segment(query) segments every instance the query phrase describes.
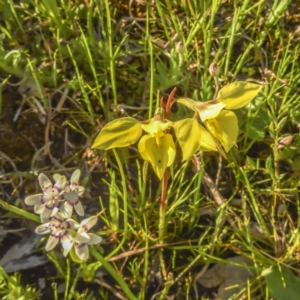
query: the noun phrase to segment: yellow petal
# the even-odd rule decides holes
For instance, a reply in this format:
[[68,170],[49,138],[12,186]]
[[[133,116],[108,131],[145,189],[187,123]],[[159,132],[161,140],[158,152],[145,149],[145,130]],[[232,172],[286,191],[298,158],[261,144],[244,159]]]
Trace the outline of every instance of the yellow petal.
[[262,88],[262,86],[254,83],[238,81],[225,86],[219,91],[217,99],[219,103],[223,103],[226,107],[228,109],[237,109],[242,107],[249,103],[249,102],[255,98]]
[[141,155],[144,160],[150,162],[153,167],[154,171],[161,180],[166,169],[166,168],[170,166],[173,162],[175,158],[176,151],[174,143],[171,134],[165,134],[162,136],[158,136],[154,137],[147,135],[141,138],[138,145],[138,149]]
[[205,128],[198,123],[197,119],[191,118],[193,119],[184,119],[177,122],[173,125],[173,129],[174,129],[176,137],[182,149],[182,159],[183,161],[188,159],[198,151],[203,139],[203,134],[207,133],[209,135]]
[[238,123],[236,115],[231,111],[226,110],[222,111],[221,111],[217,118],[213,119],[206,120],[206,124],[209,130],[220,142],[224,148],[226,152],[228,152],[236,142],[238,134]]
[[179,98],[175,100],[177,101],[175,102],[180,103],[192,110],[195,110],[195,106],[200,102],[198,101],[196,101],[189,98]]
[[105,125],[93,143],[92,148],[107,150],[113,148],[122,147],[126,147],[134,143],[140,138],[142,134],[142,129],[141,124],[138,120],[128,117],[124,117],[126,118],[122,118],[114,120]]
[[218,102],[217,100],[213,100],[205,102],[194,101],[194,100],[187,98],[180,98],[175,101],[179,103],[180,103],[193,110],[198,112],[200,116],[200,118],[203,122],[208,119],[215,118],[226,105],[223,103]]
[[163,135],[163,131],[164,131],[169,128],[172,124],[170,121],[165,123],[160,121],[153,120],[148,124],[142,124],[142,129],[153,136],[156,135]]
[[206,102],[201,102],[196,105],[195,104],[195,108],[199,113],[201,121],[204,122],[209,119],[212,119],[217,117],[221,111],[225,106],[226,105],[222,103],[218,103],[214,100]]
[[206,130],[205,129],[202,133],[200,142],[200,146],[198,150],[201,151],[218,151],[217,148],[216,144],[213,138],[210,133]]

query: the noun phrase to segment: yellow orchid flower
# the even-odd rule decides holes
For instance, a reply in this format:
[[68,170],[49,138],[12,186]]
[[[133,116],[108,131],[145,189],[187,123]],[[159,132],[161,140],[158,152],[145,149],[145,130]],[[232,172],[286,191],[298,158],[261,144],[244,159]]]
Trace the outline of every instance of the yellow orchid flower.
[[209,131],[221,144],[227,153],[236,143],[239,129],[238,125],[238,121],[235,113],[230,110],[238,109],[244,106],[254,99],[262,88],[262,86],[248,82],[235,82],[224,87],[220,90],[216,99],[205,102],[200,102],[185,98],[178,99],[177,102],[181,103],[199,113],[200,120],[206,125],[206,127]]
[[138,149],[141,155],[144,160],[149,162],[153,167],[154,171],[161,180],[167,167],[171,166],[173,163],[175,158],[176,152],[175,144],[171,135],[164,132],[172,126],[172,122],[164,120],[164,111],[162,108],[158,108],[152,120],[147,124],[142,124],[142,129],[149,134],[143,136],[140,140],[138,145]]
[[[176,153],[176,148],[172,136],[164,132],[173,125],[173,123],[164,119],[164,109],[160,108],[159,107],[154,116],[149,123],[143,124],[134,118],[128,117],[118,119],[111,122],[104,126],[92,145],[92,148],[107,150],[112,148],[125,147],[133,144],[139,140],[138,149],[143,159],[150,163],[158,177],[161,179],[167,167],[169,167],[173,163]],[[143,130],[149,134],[142,136]]]
[[181,147],[182,151],[182,161],[186,160],[193,156],[197,151],[217,151],[216,145],[212,137],[209,133],[203,126],[199,124],[198,120],[195,118],[189,118],[187,119],[180,120],[174,123],[173,128],[178,142]]

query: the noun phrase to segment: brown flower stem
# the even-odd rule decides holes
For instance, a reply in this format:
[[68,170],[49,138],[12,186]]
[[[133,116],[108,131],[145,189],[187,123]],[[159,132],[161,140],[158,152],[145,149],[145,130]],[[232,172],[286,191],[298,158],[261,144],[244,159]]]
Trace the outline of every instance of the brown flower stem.
[[[159,244],[164,244],[165,224],[166,203],[166,199],[168,180],[167,171],[165,171],[165,172],[162,179],[161,194],[161,202],[159,220]],[[162,275],[165,281],[167,278],[167,273],[163,255],[163,250],[162,247],[159,251],[159,257],[162,274]]]
[[166,199],[168,180],[167,171],[165,171],[165,172],[162,179],[161,194],[161,204],[160,208],[159,227],[159,243],[162,244],[164,243],[165,222],[166,204],[167,203]]
[[[165,223],[166,207],[167,203],[167,199],[168,177],[168,171],[166,170],[163,175],[162,179],[161,192],[161,200],[159,220],[159,230],[158,234],[159,244],[164,244],[164,240],[165,228],[166,224]],[[160,267],[161,265],[162,275],[165,281],[166,279],[167,281],[167,273],[165,264],[163,256],[163,249],[160,249],[159,253]],[[168,118],[170,113],[172,100],[177,88],[175,87],[170,94],[167,101],[166,108],[166,113],[165,117]],[[160,103],[161,105],[162,108],[162,99]]]
[[165,171],[162,179],[161,197],[161,209],[163,209],[164,211],[166,204],[166,198],[168,182],[168,176],[167,171]]

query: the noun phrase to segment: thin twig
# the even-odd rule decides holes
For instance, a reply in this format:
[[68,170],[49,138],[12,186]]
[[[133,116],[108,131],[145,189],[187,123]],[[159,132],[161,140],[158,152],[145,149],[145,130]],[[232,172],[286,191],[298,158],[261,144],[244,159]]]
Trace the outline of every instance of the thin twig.
[[110,291],[114,296],[122,300],[126,300],[129,298],[124,297],[120,292],[111,286],[107,283],[103,281],[97,280],[99,279],[94,279],[94,282],[104,287]]

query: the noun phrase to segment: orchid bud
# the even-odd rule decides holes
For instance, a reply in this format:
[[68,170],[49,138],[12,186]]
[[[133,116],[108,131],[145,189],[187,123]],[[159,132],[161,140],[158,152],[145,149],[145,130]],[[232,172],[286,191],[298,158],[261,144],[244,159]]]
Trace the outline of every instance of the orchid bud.
[[212,77],[217,77],[219,76],[221,71],[219,66],[216,63],[212,62],[209,67],[209,72]]

